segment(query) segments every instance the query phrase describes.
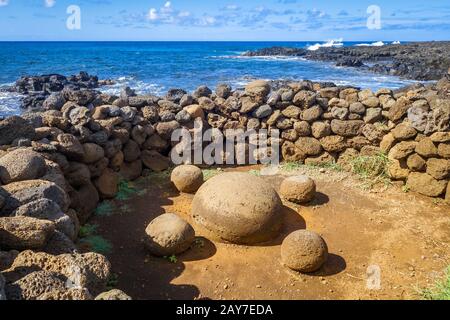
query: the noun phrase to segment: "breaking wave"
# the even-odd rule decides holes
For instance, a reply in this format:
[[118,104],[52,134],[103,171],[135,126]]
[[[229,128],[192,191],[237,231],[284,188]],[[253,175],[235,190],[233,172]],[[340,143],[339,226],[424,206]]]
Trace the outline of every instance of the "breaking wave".
[[328,40],[327,42],[323,43],[317,43],[308,47],[307,49],[311,51],[315,51],[323,47],[340,47],[344,46],[343,39],[344,38],[342,38],[338,39]]

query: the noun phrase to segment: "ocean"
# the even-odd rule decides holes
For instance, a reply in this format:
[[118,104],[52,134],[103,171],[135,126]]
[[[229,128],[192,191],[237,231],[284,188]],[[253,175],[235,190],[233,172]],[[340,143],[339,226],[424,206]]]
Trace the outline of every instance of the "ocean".
[[[368,43],[334,41],[325,43],[317,42],[0,42],[0,87],[10,85],[22,76],[55,73],[66,75],[76,74],[83,70],[102,79],[112,79],[116,81],[115,85],[101,88],[101,92],[118,93],[123,86],[129,86],[139,93],[164,94],[170,88],[180,88],[190,91],[203,84],[213,88],[219,83],[227,83],[237,88],[254,79],[267,79],[278,80],[283,79],[323,81],[330,81],[340,85],[351,85],[375,90],[382,87],[397,88],[415,82],[395,77],[374,74],[351,68],[334,67],[332,63],[314,62],[294,57],[241,57],[242,52],[273,46],[285,46],[314,49],[323,46],[380,45],[380,42]],[[0,116],[20,114],[20,96],[14,93],[0,92]]]

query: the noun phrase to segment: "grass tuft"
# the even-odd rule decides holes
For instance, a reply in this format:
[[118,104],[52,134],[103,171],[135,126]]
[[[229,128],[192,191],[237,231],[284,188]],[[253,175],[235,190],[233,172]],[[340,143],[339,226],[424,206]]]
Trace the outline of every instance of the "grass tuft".
[[80,240],[79,241],[83,246],[87,246],[90,251],[96,252],[102,254],[109,254],[112,250],[112,244],[108,241],[102,237],[96,234],[98,225],[88,224],[83,225],[85,226],[80,227],[79,236]]
[[250,170],[248,173],[255,176],[261,176],[261,174],[260,170]]
[[222,171],[217,169],[203,169],[202,172],[203,172],[204,180],[206,181],[214,177],[215,176],[216,176],[223,172]]
[[115,208],[114,204],[110,201],[102,201],[97,207],[95,211],[95,215],[100,216],[110,216],[114,214],[115,212]]
[[327,162],[325,163],[321,163],[314,165],[307,165],[307,167],[315,168],[319,168],[326,169],[338,172],[341,172],[345,170],[338,164],[334,162]]
[[129,182],[128,182],[125,180],[121,180],[119,183],[118,189],[119,189],[117,194],[116,197],[117,200],[121,200],[121,201],[130,199],[131,197],[137,193],[137,190],[134,188],[130,186]]
[[436,282],[434,286],[428,289],[425,289],[421,292],[424,299],[429,300],[450,300],[450,265],[446,270],[444,278],[441,280]]
[[281,165],[281,169],[285,171],[294,171],[299,169],[304,165],[299,162],[285,162]]
[[111,243],[109,241],[102,237],[98,235],[92,235],[81,239],[80,243],[87,245],[90,249],[92,251],[101,254],[107,254],[111,252],[113,247]]
[[342,172],[344,169],[338,164],[334,162],[318,163],[320,164],[310,165],[306,165],[299,162],[285,162],[281,164],[281,170],[289,172],[290,171],[295,171],[304,168],[309,168],[314,169],[321,168],[331,170],[338,172]]
[[84,238],[89,236],[94,235],[98,227],[98,225],[88,224],[84,224],[86,225],[81,226],[79,232],[79,236],[80,238]]
[[372,188],[375,184],[382,183],[388,186],[391,182],[388,171],[388,166],[390,161],[386,155],[382,153],[380,153],[372,156],[359,156],[354,158],[350,161],[351,167],[352,172],[356,174],[366,182],[368,188]]
[[170,255],[172,256],[163,257],[169,261],[169,262],[174,264],[178,262],[178,260],[176,256],[177,255]]

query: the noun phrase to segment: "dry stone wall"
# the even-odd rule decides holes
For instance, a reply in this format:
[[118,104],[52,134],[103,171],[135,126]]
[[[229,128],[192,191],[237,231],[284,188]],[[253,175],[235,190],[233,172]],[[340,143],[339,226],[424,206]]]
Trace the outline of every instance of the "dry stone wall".
[[[67,89],[49,95],[43,103],[45,110],[0,120],[0,239],[1,273],[11,275],[5,280],[1,279],[0,295],[21,298],[38,299],[44,297],[79,297],[90,298],[104,290],[109,271],[109,263],[100,255],[80,255],[75,244],[80,226],[88,220],[101,200],[115,197],[120,179],[133,180],[151,171],[162,171],[170,168],[171,134],[176,128],[194,129],[194,120],[201,118],[205,128],[232,129],[280,129],[280,157],[285,161],[294,161],[311,165],[332,163],[345,164],[351,159],[360,155],[369,156],[384,153],[389,157],[389,173],[392,179],[404,181],[410,190],[432,197],[442,197],[450,202],[450,75],[435,84],[426,86],[418,85],[398,91],[382,89],[375,92],[306,81],[273,85],[265,81],[254,81],[243,89],[234,91],[227,85],[218,85],[214,92],[204,85],[190,94],[180,89],[170,90],[166,96],[137,95],[128,87],[118,97],[87,89]],[[94,272],[84,270],[95,277],[94,281],[86,278],[80,290],[61,289],[60,276],[71,276],[69,271],[55,278],[52,267],[45,265],[45,261],[63,261],[68,258],[77,267],[93,261]],[[14,270],[14,264],[21,266],[17,259],[26,256],[25,264],[38,265],[38,272],[24,274]],[[49,291],[42,292],[26,283],[46,283]],[[27,249],[42,252],[40,257]]]

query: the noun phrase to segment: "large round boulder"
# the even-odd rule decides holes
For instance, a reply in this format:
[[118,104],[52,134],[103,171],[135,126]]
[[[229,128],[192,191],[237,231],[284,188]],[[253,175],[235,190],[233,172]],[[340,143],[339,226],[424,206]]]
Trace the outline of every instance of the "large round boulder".
[[160,216],[153,220],[147,227],[145,231],[147,236],[145,243],[150,252],[154,255],[159,256],[169,256],[181,253],[187,250],[191,245],[195,237],[195,232],[191,225],[175,214],[171,213],[167,213]]
[[280,214],[282,207],[282,203],[276,191],[261,178],[247,173],[237,172],[232,172],[215,176],[200,187],[194,198],[192,205],[192,214],[195,221],[210,232],[212,236],[234,243],[243,244],[252,244],[269,240],[278,232],[281,224]]
[[172,172],[171,176],[171,180],[180,192],[191,193],[195,193],[200,187],[204,182],[202,170],[197,167],[192,165],[182,165],[175,168]]
[[281,248],[281,257],[282,263],[291,269],[299,272],[308,273],[316,271],[326,262],[328,255],[328,249],[326,244],[322,237],[312,231],[302,230],[298,230],[287,236],[283,242]]
[[307,203],[313,200],[316,193],[316,185],[314,181],[310,178],[306,176],[302,175],[298,175],[287,178],[283,181],[280,187],[280,195],[285,199],[292,202],[299,204]]

